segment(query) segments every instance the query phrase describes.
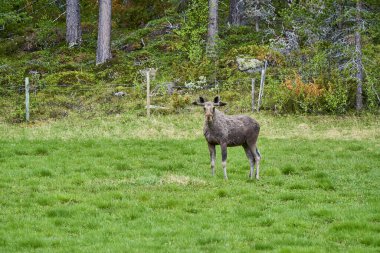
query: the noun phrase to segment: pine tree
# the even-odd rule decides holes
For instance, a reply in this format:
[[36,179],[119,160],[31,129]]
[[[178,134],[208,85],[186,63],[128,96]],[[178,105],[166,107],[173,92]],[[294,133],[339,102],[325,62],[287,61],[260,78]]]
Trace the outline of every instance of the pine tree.
[[81,20],[80,15],[79,1],[77,0],[67,0],[66,9],[66,42],[68,43],[69,47],[74,47],[72,46],[80,45],[82,41],[82,36],[80,20]]
[[362,110],[363,106],[363,97],[362,93],[363,87],[363,73],[362,52],[362,45],[361,32],[362,22],[363,22],[361,14],[362,10],[362,5],[361,0],[355,0],[357,1],[356,6],[356,19],[355,40],[355,52],[356,74],[356,79],[357,83],[356,94],[356,110],[358,111]]
[[112,0],[99,0],[99,10],[98,33],[97,47],[96,58],[96,65],[101,64],[112,58],[111,51],[111,16],[112,4]]
[[216,57],[216,44],[218,36],[218,0],[209,0],[209,17],[208,26],[207,45],[207,49],[206,49],[208,57]]

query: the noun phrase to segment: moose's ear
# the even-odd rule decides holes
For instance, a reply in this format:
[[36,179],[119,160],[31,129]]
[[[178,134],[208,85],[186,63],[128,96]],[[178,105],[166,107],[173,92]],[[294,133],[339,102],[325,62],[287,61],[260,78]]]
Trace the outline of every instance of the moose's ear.
[[199,97],[199,101],[195,101],[191,104],[196,105],[203,106],[205,102],[205,99],[203,97]]
[[214,99],[214,105],[217,106],[224,106],[228,104],[224,102],[223,103],[220,99],[220,96],[216,96]]

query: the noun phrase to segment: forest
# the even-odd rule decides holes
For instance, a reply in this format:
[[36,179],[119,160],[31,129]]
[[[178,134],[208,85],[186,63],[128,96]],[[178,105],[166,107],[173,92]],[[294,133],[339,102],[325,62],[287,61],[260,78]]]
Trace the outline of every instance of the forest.
[[[145,105],[145,79],[140,73],[147,68],[155,71],[152,84],[155,95],[153,103],[167,109],[156,113],[172,113],[184,109],[196,94],[219,94],[227,101],[234,101],[233,111],[246,112],[251,110],[251,88],[252,78],[256,80],[256,100],[260,78],[260,70],[266,62],[265,90],[259,109],[281,114],[293,113],[314,114],[378,113],[380,101],[380,3],[376,0],[212,0],[98,0],[19,0],[11,1],[1,0],[0,11],[0,72],[1,118],[8,122],[21,122],[24,117],[24,78],[29,77],[31,81],[31,113],[37,119],[63,118],[73,111],[114,114],[130,111],[141,113]],[[113,94],[127,95],[122,99]]]

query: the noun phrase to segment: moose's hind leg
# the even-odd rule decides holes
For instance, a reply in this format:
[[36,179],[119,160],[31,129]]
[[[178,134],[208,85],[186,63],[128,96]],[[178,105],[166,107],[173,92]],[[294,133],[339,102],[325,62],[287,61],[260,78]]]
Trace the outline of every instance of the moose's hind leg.
[[228,180],[227,171],[226,165],[227,161],[227,144],[223,143],[224,144],[220,144],[221,148],[222,158],[222,164],[224,175],[224,179]]
[[257,147],[256,143],[249,145],[250,150],[254,158],[255,168],[256,166],[256,172],[255,176],[258,181],[259,179],[259,166],[261,158],[261,156],[257,148]]
[[243,147],[245,151],[247,157],[249,161],[250,166],[250,170],[249,177],[251,180],[253,175],[254,169],[254,157],[249,147],[247,146],[249,145],[243,145]]

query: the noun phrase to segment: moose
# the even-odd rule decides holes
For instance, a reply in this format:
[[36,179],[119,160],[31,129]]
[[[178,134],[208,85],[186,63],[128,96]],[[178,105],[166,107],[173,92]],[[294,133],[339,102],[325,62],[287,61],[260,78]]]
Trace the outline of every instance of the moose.
[[261,157],[257,147],[257,142],[260,129],[260,126],[258,122],[252,118],[244,115],[227,115],[215,108],[217,107],[226,105],[226,103],[221,101],[219,96],[216,96],[212,102],[206,101],[203,97],[199,97],[199,100],[192,103],[195,105],[203,106],[205,118],[204,129],[204,135],[207,142],[210,154],[211,166],[211,172],[214,177],[215,171],[215,158],[216,156],[215,145],[221,145],[222,161],[222,165],[225,179],[228,179],[226,166],[227,154],[227,147],[243,146],[245,152],[250,164],[250,169],[249,178],[252,179],[255,166],[256,168],[256,172],[255,176],[258,181],[259,179],[259,165]]

